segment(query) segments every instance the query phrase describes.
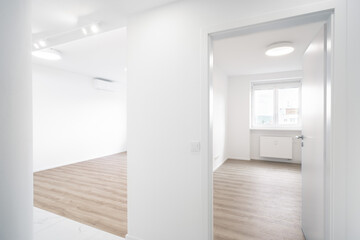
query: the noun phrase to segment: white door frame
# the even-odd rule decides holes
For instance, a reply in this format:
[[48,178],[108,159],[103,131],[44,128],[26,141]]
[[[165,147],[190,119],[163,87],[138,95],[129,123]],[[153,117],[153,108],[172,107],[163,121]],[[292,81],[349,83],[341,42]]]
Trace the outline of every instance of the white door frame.
[[[315,7],[310,8],[298,9],[293,12],[283,12],[256,18],[246,19],[241,23],[233,24],[217,27],[203,31],[203,56],[204,60],[203,65],[202,104],[203,102],[202,115],[202,144],[207,151],[202,151],[202,166],[203,172],[202,177],[203,213],[204,219],[203,224],[204,232],[206,232],[204,239],[213,240],[213,141],[213,118],[212,114],[213,104],[213,82],[212,78],[213,66],[213,50],[212,45],[213,39],[226,37],[239,32],[246,34],[256,28],[257,29],[271,25],[275,23],[286,24],[293,22],[290,26],[299,21],[307,23],[306,21],[312,22],[316,19],[327,22],[328,30],[327,31],[333,42],[335,37],[333,33],[335,6],[324,4],[320,4]],[[333,60],[333,51],[332,44],[329,44],[329,52],[327,61],[326,104],[325,108],[326,112],[325,147],[324,151],[326,164],[325,175],[325,214],[326,218],[325,223],[325,230],[326,240],[335,239],[334,226],[333,186],[334,181],[333,172],[333,155],[331,147],[335,147],[332,141],[332,113],[334,96],[332,87],[334,79],[333,73],[334,67]],[[340,228],[339,232],[343,231]]]

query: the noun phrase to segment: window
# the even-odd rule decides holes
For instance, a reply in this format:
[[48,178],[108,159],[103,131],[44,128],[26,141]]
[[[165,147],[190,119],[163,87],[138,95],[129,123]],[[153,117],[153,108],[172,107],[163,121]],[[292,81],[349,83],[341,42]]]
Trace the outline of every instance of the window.
[[253,109],[254,111],[255,121],[255,125],[260,126],[270,126],[274,124],[274,92],[272,89],[268,90],[262,90],[258,89],[260,90],[254,90],[254,105],[257,106]]
[[301,88],[301,83],[298,81],[293,81],[289,82],[265,83],[252,83],[252,107],[251,105],[252,112],[252,128],[269,128],[273,129],[280,128],[292,128],[299,129],[301,126],[301,108],[300,104]]

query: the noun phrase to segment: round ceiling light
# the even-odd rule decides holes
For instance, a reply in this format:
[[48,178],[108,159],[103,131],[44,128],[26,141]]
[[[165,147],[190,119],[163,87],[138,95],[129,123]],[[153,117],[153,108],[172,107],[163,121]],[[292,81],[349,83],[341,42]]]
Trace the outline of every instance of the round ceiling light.
[[32,54],[34,56],[42,59],[49,60],[58,60],[62,59],[62,53],[54,49],[47,49],[45,50],[33,51]]
[[278,42],[280,43],[276,43],[269,45],[265,53],[268,56],[281,56],[286,55],[291,53],[296,49],[292,46],[294,45],[290,42]]

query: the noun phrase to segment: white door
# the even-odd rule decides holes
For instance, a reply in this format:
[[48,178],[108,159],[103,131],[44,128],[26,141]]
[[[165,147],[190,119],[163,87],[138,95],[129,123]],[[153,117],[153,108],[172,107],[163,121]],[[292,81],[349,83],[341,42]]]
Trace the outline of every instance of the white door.
[[304,54],[303,70],[302,97],[302,118],[303,128],[302,132],[303,136],[302,161],[302,225],[303,231],[307,240],[324,240],[325,232],[325,214],[324,216],[325,201],[324,197],[325,193],[325,132],[325,83],[326,73],[325,69],[326,49],[325,51],[326,43],[325,27],[324,25]]

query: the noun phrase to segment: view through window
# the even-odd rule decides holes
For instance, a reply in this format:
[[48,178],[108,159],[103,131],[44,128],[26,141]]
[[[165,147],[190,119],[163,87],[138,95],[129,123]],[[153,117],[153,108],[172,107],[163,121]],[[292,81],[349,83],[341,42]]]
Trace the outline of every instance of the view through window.
[[301,128],[301,105],[300,101],[301,93],[301,83],[298,81],[290,81],[292,82],[260,83],[253,83],[252,88],[252,128]]

